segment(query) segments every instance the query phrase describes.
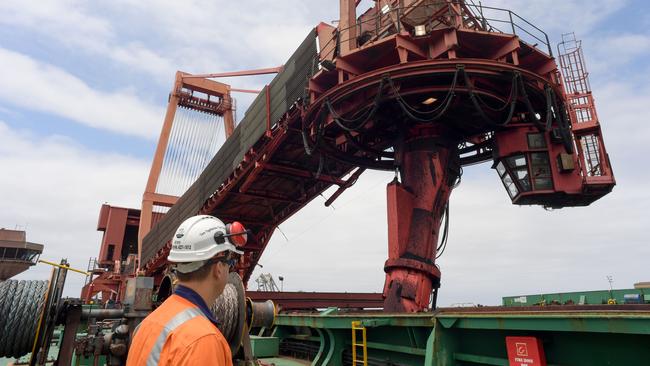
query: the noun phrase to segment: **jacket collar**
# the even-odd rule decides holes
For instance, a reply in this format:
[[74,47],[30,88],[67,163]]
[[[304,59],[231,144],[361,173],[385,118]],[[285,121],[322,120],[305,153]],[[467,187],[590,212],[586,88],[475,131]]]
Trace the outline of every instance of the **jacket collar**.
[[190,288],[189,288],[180,284],[176,286],[174,293],[179,296],[189,301],[198,307],[211,322],[217,326],[220,324],[216,319],[207,305],[201,296],[196,292]]

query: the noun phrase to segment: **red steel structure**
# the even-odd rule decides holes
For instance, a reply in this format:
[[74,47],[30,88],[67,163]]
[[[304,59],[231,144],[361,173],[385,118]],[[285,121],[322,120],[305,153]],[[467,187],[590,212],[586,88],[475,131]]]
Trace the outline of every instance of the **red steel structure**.
[[136,261],[138,250],[138,229],[140,221],[140,210],[112,206],[105,204],[101,207],[98,221],[97,230],[104,232],[98,257],[90,260],[88,266],[89,275],[81,292],[81,298],[87,302],[97,294],[101,293],[103,302],[112,301],[118,301],[123,298],[126,287],[126,279],[135,273]]
[[[179,197],[157,192],[157,187],[163,167],[165,155],[168,150],[168,146],[177,109],[183,107],[216,115],[223,116],[226,138],[230,136],[234,129],[233,106],[232,99],[230,95],[230,86],[225,84],[203,78],[197,78],[187,73],[177,72],[173,89],[169,97],[169,101],[161,133],[143,197],[138,241],[139,249],[137,253],[141,253],[142,238],[148,233],[154,223],[154,205],[159,205],[165,207],[172,207]],[[195,97],[194,92],[202,95]]]
[[[337,28],[321,22],[310,34],[274,80],[260,94],[237,129],[197,180],[149,233],[140,231],[141,272],[160,281],[164,275],[171,231],[182,219],[198,213],[214,215],[226,221],[240,221],[253,231],[237,269],[246,283],[249,279],[276,227],[329,187],[339,186],[325,204],[330,205],[368,169],[395,171],[395,179],[387,185],[389,257],[385,264],[384,311],[417,312],[434,306],[441,275],[436,261],[447,237],[446,215],[451,192],[461,179],[463,166],[491,161],[513,203],[557,208],[588,205],[611,191],[615,183],[596,114],[579,43],[567,40],[562,43],[561,74],[545,33],[509,10],[479,6],[468,0],[422,0],[380,1],[358,17],[356,0],[341,0],[341,15]],[[306,51],[312,42],[316,44],[313,57]],[[246,132],[261,128],[260,134]]]

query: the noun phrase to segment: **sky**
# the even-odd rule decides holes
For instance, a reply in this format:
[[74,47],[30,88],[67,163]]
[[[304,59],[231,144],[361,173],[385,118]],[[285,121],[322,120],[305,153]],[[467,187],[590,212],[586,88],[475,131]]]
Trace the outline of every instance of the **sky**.
[[[42,258],[56,261],[66,257],[74,268],[86,268],[89,258],[98,255],[101,234],[96,228],[100,204],[139,208],[175,72],[208,73],[271,67],[284,63],[314,25],[338,19],[338,2],[305,0],[261,1],[152,1],[134,0],[88,1],[4,0],[0,2],[0,192],[0,227],[26,229],[29,241],[46,244]],[[650,126],[646,118],[650,98],[650,4],[640,0],[484,0],[483,5],[509,8],[544,30],[555,45],[567,31],[582,39],[592,86],[606,144],[618,183],[613,192],[588,207],[547,211],[537,206],[514,206],[489,163],[465,168],[462,184],[452,193],[448,249],[437,262],[443,272],[439,304],[499,304],[502,296],[608,288],[607,276],[612,276],[614,288],[631,288],[635,282],[650,281],[648,236],[650,193],[648,187]],[[393,178],[390,174],[369,171],[328,209],[320,197],[279,227],[261,259],[253,279],[263,272],[284,277],[284,291],[382,292],[384,278],[383,267],[387,254],[385,185]],[[249,77],[223,80],[236,88],[260,89],[270,77]],[[78,296],[84,277],[72,272],[68,277],[65,295]],[[49,267],[41,263],[18,277],[43,280],[49,276]],[[239,120],[253,96],[240,93],[237,97]],[[366,0],[359,7],[360,14],[370,1]]]

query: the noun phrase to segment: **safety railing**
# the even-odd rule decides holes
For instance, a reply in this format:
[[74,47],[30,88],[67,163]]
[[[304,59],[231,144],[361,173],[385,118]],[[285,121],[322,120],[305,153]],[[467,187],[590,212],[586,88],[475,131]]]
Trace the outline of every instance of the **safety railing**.
[[[416,32],[415,25],[424,26],[425,34],[437,29],[452,27],[482,31],[517,35],[523,42],[553,57],[552,50],[548,35],[538,27],[509,9],[485,6],[480,3],[476,4],[473,0],[456,0],[446,1],[440,0],[417,4],[393,7],[386,5],[378,9],[377,14],[371,16],[365,15],[358,19],[355,25],[338,30],[338,34],[325,44],[319,46],[319,54],[320,60],[332,60],[338,53],[342,42],[352,42],[357,47],[382,39],[393,34],[402,32],[404,28],[415,35],[421,35]],[[344,39],[341,35],[348,33],[355,35]],[[355,28],[357,32],[345,32]]]
[[511,10],[507,9],[485,6],[480,3],[476,5],[473,0],[466,0],[465,5],[471,10],[477,13],[477,18],[483,21],[488,26],[488,31],[502,33],[510,33],[518,36],[521,40],[530,45],[539,49],[545,48],[548,55],[553,56],[553,53],[548,34],[527,20]]

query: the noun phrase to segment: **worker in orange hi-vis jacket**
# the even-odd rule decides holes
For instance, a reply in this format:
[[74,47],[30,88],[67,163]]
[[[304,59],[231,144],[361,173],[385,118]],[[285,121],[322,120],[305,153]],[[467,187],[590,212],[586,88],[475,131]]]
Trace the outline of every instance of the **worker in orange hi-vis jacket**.
[[230,271],[236,262],[234,257],[242,253],[231,242],[231,238],[238,244],[246,239],[246,232],[239,223],[226,225],[214,216],[200,215],[189,218],[180,225],[174,236],[168,260],[173,263],[179,280],[173,295],[168,298],[136,327],[128,354],[127,366],[175,365],[223,365],[232,366],[232,356],[228,343],[217,327],[217,321],[209,308],[224,290]]

